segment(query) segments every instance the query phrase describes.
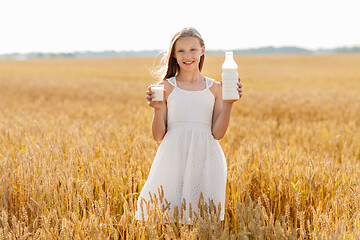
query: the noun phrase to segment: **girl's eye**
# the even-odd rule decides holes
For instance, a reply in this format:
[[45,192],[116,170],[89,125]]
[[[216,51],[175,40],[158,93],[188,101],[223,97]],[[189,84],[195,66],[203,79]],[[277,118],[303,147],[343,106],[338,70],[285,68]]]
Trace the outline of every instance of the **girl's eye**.
[[178,50],[178,52],[183,52],[183,50]]
[[196,51],[196,49],[191,49],[191,51]]

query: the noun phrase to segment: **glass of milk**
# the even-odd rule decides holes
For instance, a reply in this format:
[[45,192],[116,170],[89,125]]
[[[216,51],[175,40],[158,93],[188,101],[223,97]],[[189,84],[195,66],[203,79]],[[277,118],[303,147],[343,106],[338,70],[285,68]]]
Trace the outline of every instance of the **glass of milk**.
[[154,92],[153,95],[154,99],[153,97],[152,101],[164,101],[164,85],[151,85],[151,91]]

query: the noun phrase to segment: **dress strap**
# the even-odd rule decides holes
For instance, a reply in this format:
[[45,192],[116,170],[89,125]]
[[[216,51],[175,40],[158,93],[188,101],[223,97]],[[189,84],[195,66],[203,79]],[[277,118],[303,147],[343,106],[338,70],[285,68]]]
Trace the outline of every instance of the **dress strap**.
[[176,87],[176,79],[174,75],[173,77],[165,79],[173,86]]
[[215,80],[207,77],[205,77],[206,81],[206,86],[208,89],[213,85],[214,81]]

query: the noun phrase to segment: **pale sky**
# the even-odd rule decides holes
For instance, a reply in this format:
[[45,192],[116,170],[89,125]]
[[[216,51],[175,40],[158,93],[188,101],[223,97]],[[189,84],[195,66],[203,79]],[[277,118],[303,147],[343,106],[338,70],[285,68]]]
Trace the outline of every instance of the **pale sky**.
[[354,0],[216,0],[179,0],[175,1],[167,0],[57,0],[0,0],[0,54],[17,52],[24,53],[35,51],[46,52],[56,52],[116,50],[149,50],[153,49],[166,50],[170,42],[172,35],[185,26],[193,26],[200,32],[204,39],[207,49],[242,49],[254,47],[273,46],[296,46],[311,49],[360,45],[360,0]]

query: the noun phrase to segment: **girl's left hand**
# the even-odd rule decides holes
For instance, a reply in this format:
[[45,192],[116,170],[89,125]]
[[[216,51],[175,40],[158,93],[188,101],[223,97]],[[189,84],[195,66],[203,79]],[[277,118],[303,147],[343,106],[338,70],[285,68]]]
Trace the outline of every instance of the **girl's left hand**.
[[238,79],[239,82],[237,83],[238,87],[238,89],[237,89],[239,94],[239,98],[243,97],[242,96],[242,84],[240,82],[240,76]]

